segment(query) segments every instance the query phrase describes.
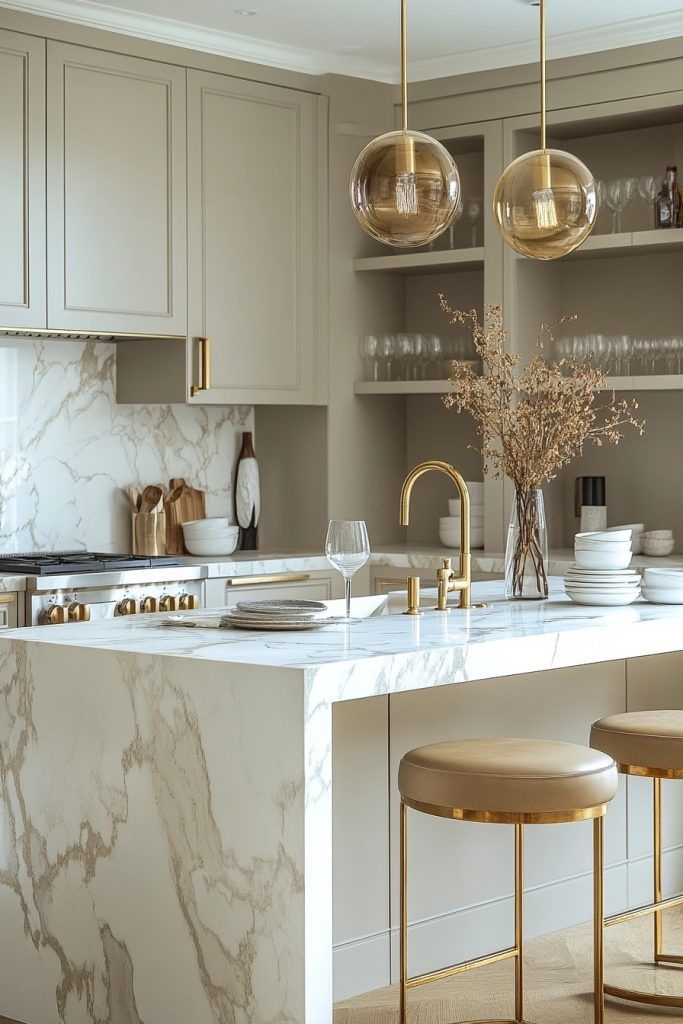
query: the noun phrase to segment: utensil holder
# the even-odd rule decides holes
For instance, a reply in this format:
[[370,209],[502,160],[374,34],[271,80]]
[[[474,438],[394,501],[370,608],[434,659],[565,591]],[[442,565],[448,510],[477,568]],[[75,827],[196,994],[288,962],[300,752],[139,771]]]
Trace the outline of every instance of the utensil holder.
[[132,513],[132,529],[133,555],[157,556],[166,554],[166,513],[162,511],[146,513],[142,512]]

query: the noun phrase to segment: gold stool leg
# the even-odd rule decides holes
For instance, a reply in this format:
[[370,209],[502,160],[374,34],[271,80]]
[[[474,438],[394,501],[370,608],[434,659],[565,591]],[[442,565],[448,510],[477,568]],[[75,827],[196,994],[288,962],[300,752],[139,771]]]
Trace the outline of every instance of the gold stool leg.
[[[653,783],[653,829],[654,869],[653,873],[654,885],[653,893],[655,904],[659,904],[662,900],[662,783],[660,778],[654,778]],[[663,934],[662,911],[654,911],[654,960],[656,964],[662,952],[662,940]]]
[[400,810],[400,852],[399,856],[400,864],[400,875],[399,896],[400,902],[399,919],[400,1000],[400,1024],[407,1024],[407,994],[408,990],[407,979],[407,931],[408,925],[407,904],[407,806],[401,799]]
[[515,961],[515,1022],[524,1022],[524,975],[523,952],[523,907],[524,885],[523,836],[523,828],[522,824],[515,824],[515,946],[517,950],[517,955]]
[[594,819],[594,862],[593,866],[594,874],[594,1018],[595,1024],[604,1024],[605,1014],[604,991],[604,882],[603,874],[604,868],[604,818],[601,816]]

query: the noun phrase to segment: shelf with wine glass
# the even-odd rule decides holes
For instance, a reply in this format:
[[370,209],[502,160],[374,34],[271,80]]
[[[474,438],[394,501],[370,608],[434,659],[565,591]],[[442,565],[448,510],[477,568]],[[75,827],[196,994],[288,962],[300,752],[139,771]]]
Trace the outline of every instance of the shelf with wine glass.
[[446,271],[462,271],[482,269],[484,265],[484,248],[480,246],[467,248],[404,253],[358,258],[353,261],[354,271],[404,274],[409,273],[437,273]]
[[[595,234],[588,238],[580,248],[562,258],[562,262],[568,261],[654,254],[683,251],[683,228],[662,230],[658,229],[630,232]],[[527,257],[515,253],[517,259],[526,261]]]

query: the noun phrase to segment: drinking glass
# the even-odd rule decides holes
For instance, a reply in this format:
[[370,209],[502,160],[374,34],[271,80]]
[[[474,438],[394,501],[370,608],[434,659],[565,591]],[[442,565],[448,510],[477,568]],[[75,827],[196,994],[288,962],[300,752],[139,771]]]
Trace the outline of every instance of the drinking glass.
[[632,198],[636,188],[636,179],[632,178],[621,178],[609,182],[606,187],[606,202],[613,215],[613,220],[612,229],[613,233],[618,233],[622,231],[622,213]]
[[464,212],[464,203],[461,201],[458,206],[455,214],[449,228],[449,249],[451,250],[455,249],[455,229]]
[[413,335],[406,333],[400,333],[395,336],[396,371],[394,380],[407,380],[411,379],[411,374],[413,358]]
[[386,381],[390,381],[394,379],[394,368],[395,340],[393,335],[389,334],[384,334],[379,337],[379,355],[382,361],[382,379]]
[[367,335],[362,339],[360,348],[364,364],[365,381],[366,380],[375,382],[379,380],[379,338],[375,335]]
[[478,227],[482,212],[482,198],[472,197],[464,201],[464,211],[471,228],[471,237],[470,241],[472,247],[477,247],[478,243]]
[[434,380],[440,379],[442,375],[442,365],[443,347],[441,339],[438,335],[426,335],[426,342],[427,364],[427,379]]
[[350,617],[351,581],[353,576],[367,561],[370,555],[370,548],[366,525],[364,521],[349,521],[333,520],[329,522],[325,546],[325,554],[331,565],[340,572],[344,581],[346,618]]
[[654,204],[659,191],[659,180],[654,176],[646,175],[638,178],[637,183],[637,189],[640,199],[649,207],[651,219],[650,227],[656,227],[656,221]]

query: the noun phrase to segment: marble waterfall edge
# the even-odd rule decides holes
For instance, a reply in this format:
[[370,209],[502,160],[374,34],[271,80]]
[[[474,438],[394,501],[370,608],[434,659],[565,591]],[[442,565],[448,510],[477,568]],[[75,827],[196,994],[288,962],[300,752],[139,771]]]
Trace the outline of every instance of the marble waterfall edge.
[[229,514],[231,507],[231,479],[242,431],[253,427],[252,407],[116,405],[116,345],[111,343],[3,339],[0,343],[0,392],[3,412],[0,416],[0,551],[18,551],[80,547],[121,551],[130,548],[129,507],[120,489],[134,481],[149,483],[180,475],[207,492],[207,515]]

